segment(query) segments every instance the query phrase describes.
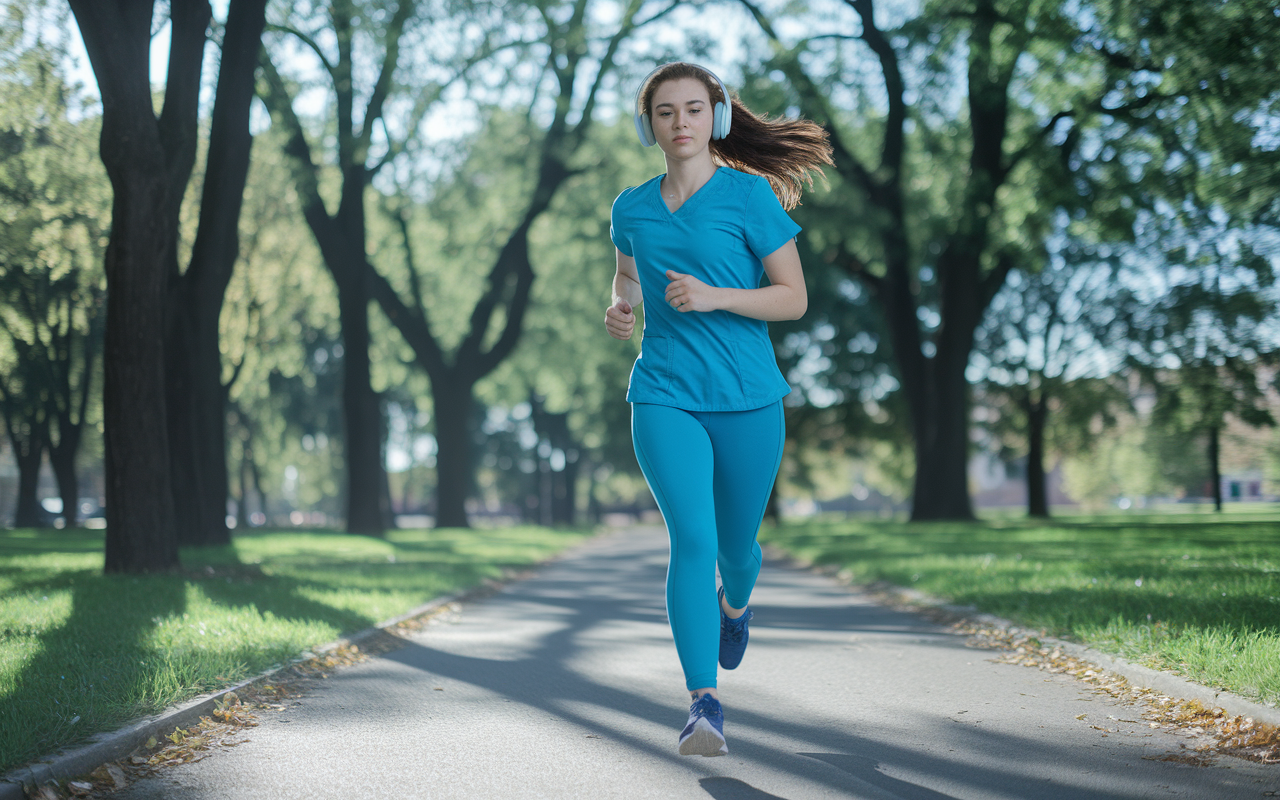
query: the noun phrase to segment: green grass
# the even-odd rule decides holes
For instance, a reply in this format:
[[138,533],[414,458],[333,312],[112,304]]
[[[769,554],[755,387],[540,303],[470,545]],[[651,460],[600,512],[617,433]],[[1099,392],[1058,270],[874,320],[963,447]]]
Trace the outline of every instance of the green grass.
[[327,532],[266,532],[238,535],[231,547],[184,550],[182,575],[126,577],[102,575],[102,531],[0,530],[0,772],[170,704],[237,681],[284,662],[307,649],[404,612],[435,597],[501,574],[503,569],[533,564],[584,538],[586,532],[522,527],[486,530],[391,530],[386,540]]
[[1174,671],[1200,683],[1273,704],[1280,702],[1280,515],[1274,511],[1207,519],[1205,514],[1077,516],[1044,522],[998,518],[972,523],[914,523],[868,520],[790,524],[762,531],[762,539],[813,563],[839,566],[842,576],[855,583],[886,581],[998,615],[1156,668]]

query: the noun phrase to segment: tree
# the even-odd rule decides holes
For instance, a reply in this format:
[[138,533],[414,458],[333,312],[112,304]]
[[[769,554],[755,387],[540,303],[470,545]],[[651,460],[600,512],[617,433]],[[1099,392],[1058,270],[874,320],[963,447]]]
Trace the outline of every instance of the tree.
[[251,524],[273,523],[293,511],[324,513],[326,518],[342,518],[342,489],[341,410],[341,340],[336,297],[330,292],[315,293],[315,287],[327,285],[327,271],[300,210],[301,199],[291,187],[292,169],[280,146],[285,142],[278,127],[259,133],[262,141],[254,148],[240,223],[240,267],[231,277],[222,316],[221,337],[224,354],[222,385],[226,388],[228,407],[228,447],[237,511]]
[[211,135],[200,221],[191,263],[183,273],[178,258],[180,205],[197,159],[200,80],[205,41],[212,14],[207,0],[187,0],[169,3],[170,49],[162,109],[157,117],[148,76],[153,0],[123,0],[111,4],[75,0],[71,2],[99,87],[104,110],[100,154],[114,189],[111,235],[105,259],[109,295],[104,352],[104,404],[108,526],[105,567],[108,572],[142,572],[174,569],[178,564],[177,544],[183,532],[190,542],[226,541],[225,515],[226,483],[220,385],[210,394],[221,373],[216,335],[221,294],[235,257],[236,221],[247,162],[248,105],[253,95],[244,88],[251,84],[266,0],[233,0],[229,8],[218,92]]
[[176,524],[180,542],[189,545],[229,544],[230,537],[226,521],[228,485],[225,393],[219,323],[227,287],[239,254],[238,226],[252,143],[249,122],[267,0],[234,0],[230,3],[220,51],[221,55],[205,164],[197,230],[188,267],[180,273],[176,253],[169,263],[166,353],[166,396]]
[[[1124,291],[1115,284],[1113,268],[1087,251],[1068,249],[1054,253],[1039,273],[1014,272],[995,298],[977,335],[972,370],[978,374],[983,396],[996,416],[994,429],[1025,447],[1029,517],[1049,517],[1045,464],[1047,437],[1054,429],[1051,412],[1071,428],[1058,435],[1059,451],[1070,448],[1066,440],[1096,434],[1090,424],[1110,420],[1109,408],[1125,401],[1110,378],[1117,366],[1113,346],[1131,309]],[[1011,405],[1015,413],[998,413]],[[1094,262],[1088,266],[1076,266],[1086,260]]]
[[369,270],[375,298],[414,352],[418,364],[430,375],[437,444],[437,525],[467,527],[466,503],[475,471],[473,438],[476,422],[472,415],[475,384],[495,369],[512,353],[520,338],[535,276],[530,254],[530,231],[574,172],[574,161],[591,131],[597,102],[622,42],[638,28],[668,13],[677,5],[671,2],[642,19],[643,0],[629,0],[622,10],[620,24],[596,49],[600,54],[593,58],[588,0],[576,0],[559,8],[551,4],[532,7],[543,30],[538,46],[545,55],[545,73],[555,88],[555,104],[550,122],[531,145],[527,189],[519,215],[494,256],[485,289],[474,306],[461,341],[451,354],[442,345],[440,331],[432,326],[418,276],[422,266],[416,261],[405,221],[406,267],[410,294],[408,302],[380,272]]
[[177,223],[180,203],[196,158],[200,70],[211,7],[203,0],[170,3],[171,47],[161,113],[156,116],[148,73],[153,0],[121,0],[115,3],[69,0],[99,85],[103,109],[100,154],[113,188],[112,226],[104,263],[109,294],[104,345],[104,408],[107,535],[105,566],[106,572],[146,572],[172,570],[178,566],[165,388],[166,291],[177,249]]
[[1274,245],[1275,176],[1280,157],[1275,146],[1276,99],[1273,82],[1280,50],[1280,16],[1272,4],[1251,1],[1208,4],[1179,0],[1144,10],[1134,26],[1154,54],[1164,54],[1164,80],[1153,102],[1175,95],[1165,87],[1186,88],[1179,108],[1164,107],[1162,114],[1128,113],[1120,119],[1134,134],[1160,144],[1146,168],[1147,214],[1137,218],[1143,232],[1128,277],[1143,312],[1133,317],[1128,356],[1157,394],[1153,419],[1185,443],[1188,437],[1204,437],[1208,488],[1221,510],[1220,435],[1227,414],[1251,426],[1274,425],[1260,381],[1278,361]]
[[[1216,12],[1186,1],[1168,7],[1094,2],[1084,4],[975,1],[952,5],[926,5],[919,16],[889,26],[873,0],[845,0],[856,20],[828,14],[841,28],[814,24],[807,39],[786,42],[762,7],[743,0],[773,48],[769,64],[786,74],[800,110],[830,127],[841,189],[834,195],[846,203],[845,225],[819,234],[815,246],[829,262],[863,282],[883,313],[915,440],[914,519],[963,518],[973,516],[967,489],[969,387],[965,376],[977,329],[989,304],[1028,248],[1020,233],[1023,222],[1043,215],[1041,204],[1054,202],[1050,176],[1043,169],[1057,157],[1082,181],[1094,172],[1144,171],[1144,163],[1125,157],[1133,129],[1185,117],[1178,109],[1205,92],[1199,68],[1206,60],[1238,58],[1217,40],[1205,42],[1187,20],[1211,27]],[[1251,77],[1247,85],[1223,80],[1233,91],[1226,103],[1233,109],[1257,107],[1259,84]],[[1119,224],[1124,218],[1123,192],[1092,199]],[[832,98],[850,97],[863,119],[853,122]],[[875,72],[868,93],[862,70]],[[846,41],[859,41],[866,50],[853,52]]]
[[[305,9],[290,24],[272,29],[292,36],[318,59],[329,84],[324,88],[332,93],[336,147],[331,152],[339,183],[336,211],[329,213],[322,187],[327,183],[294,106],[295,94],[268,55],[262,61],[265,79],[258,92],[271,112],[274,124],[281,126],[288,137],[285,150],[293,166],[295,187],[302,198],[303,213],[338,291],[342,344],[342,413],[346,480],[346,523],[350,532],[379,535],[392,523],[383,488],[386,484],[380,402],[370,383],[369,289],[365,196],[373,178],[404,148],[407,138],[415,135],[428,109],[444,87],[439,85],[422,90],[399,137],[392,139],[383,112],[397,83],[395,77],[401,57],[401,40],[418,7],[414,0],[400,0],[388,14],[380,5],[334,0],[324,14],[315,8]],[[368,43],[377,57],[370,67],[377,77],[360,104],[355,46],[359,39]],[[385,152],[375,160],[375,133],[380,127],[389,140]],[[318,34],[322,29],[335,40],[335,48],[326,51]]]
[[1209,492],[1219,512],[1222,508],[1220,437],[1228,414],[1254,427],[1275,425],[1260,378],[1280,364],[1280,349],[1273,335],[1277,305],[1266,292],[1274,281],[1269,263],[1244,249],[1243,264],[1222,263],[1228,256],[1220,250],[1220,237],[1212,236],[1213,242],[1190,253],[1196,268],[1167,289],[1137,321],[1132,335],[1131,358],[1156,391],[1155,420],[1188,437],[1204,436]]
[[0,405],[19,468],[19,493],[15,525],[42,524],[35,486],[46,450],[57,481],[67,525],[75,525],[79,506],[76,460],[87,416],[101,342],[104,297],[100,262],[108,201],[105,179],[93,153],[100,125],[65,75],[67,14],[52,12],[46,4],[36,2],[10,5],[0,44],[6,55],[0,61],[2,122],[0,126],[0,213],[5,221],[0,237],[0,340],[6,353],[0,382]]

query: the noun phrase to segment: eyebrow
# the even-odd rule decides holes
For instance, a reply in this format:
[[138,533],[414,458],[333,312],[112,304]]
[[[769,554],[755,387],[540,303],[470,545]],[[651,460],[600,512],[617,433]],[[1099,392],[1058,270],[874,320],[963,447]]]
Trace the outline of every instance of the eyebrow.
[[[687,100],[685,105],[701,104],[705,104],[706,101],[699,99]],[[659,103],[654,109],[667,107],[674,108],[676,104],[672,103]]]

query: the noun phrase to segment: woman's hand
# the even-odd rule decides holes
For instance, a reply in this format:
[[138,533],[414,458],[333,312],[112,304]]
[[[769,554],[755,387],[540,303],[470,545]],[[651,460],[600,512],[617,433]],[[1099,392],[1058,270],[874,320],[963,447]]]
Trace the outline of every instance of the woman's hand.
[[616,339],[627,340],[631,338],[635,323],[634,311],[630,303],[622,299],[618,299],[614,304],[607,309],[605,322],[606,328],[611,336]]
[[681,313],[695,311],[704,312],[717,310],[718,306],[715,302],[717,290],[692,276],[668,270],[665,276],[671,281],[666,288],[665,301]]

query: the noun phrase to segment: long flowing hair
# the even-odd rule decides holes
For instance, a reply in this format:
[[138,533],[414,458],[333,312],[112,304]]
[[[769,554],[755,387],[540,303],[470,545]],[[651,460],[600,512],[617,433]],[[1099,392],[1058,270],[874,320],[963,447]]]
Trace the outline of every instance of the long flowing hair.
[[[803,188],[812,189],[814,174],[823,174],[822,165],[834,165],[827,130],[809,120],[781,118],[772,119],[767,115],[757,115],[736,97],[731,97],[732,113],[730,133],[723,139],[712,139],[709,145],[714,163],[767,178],[784,209],[790,210],[799,205]],[[640,107],[642,113],[651,114],[653,97],[661,83],[686,78],[698,79],[706,86],[712,106],[725,100],[716,80],[702,68],[692,64],[677,62],[665,66],[654,74],[642,88]]]

